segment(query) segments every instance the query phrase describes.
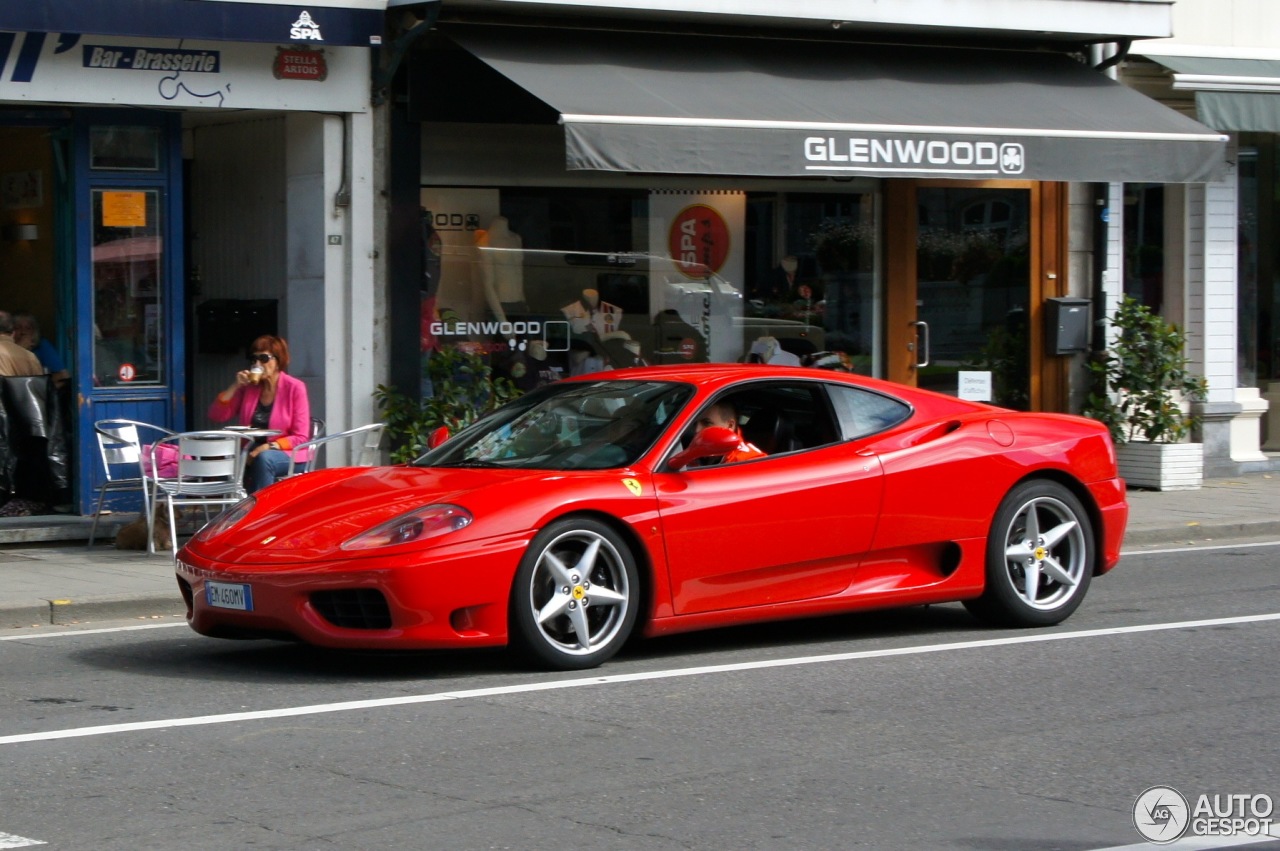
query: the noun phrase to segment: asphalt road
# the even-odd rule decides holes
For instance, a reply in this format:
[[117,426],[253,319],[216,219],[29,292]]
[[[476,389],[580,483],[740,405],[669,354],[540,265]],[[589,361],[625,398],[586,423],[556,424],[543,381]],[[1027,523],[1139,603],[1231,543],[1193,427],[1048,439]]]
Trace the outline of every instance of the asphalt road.
[[[1098,849],[1145,845],[1134,825],[1134,799],[1151,786],[1173,786],[1195,807],[1199,796],[1280,796],[1280,543],[1130,555],[1112,575],[1095,581],[1081,610],[1058,629],[1006,632],[982,629],[957,605],[726,630],[641,643],[597,671],[570,676],[516,669],[504,654],[338,654],[264,642],[220,642],[165,622],[133,629],[15,631],[0,635],[0,850],[38,841],[53,849],[771,849]],[[1216,841],[1164,847],[1229,847]],[[1246,847],[1280,849],[1280,840]]]

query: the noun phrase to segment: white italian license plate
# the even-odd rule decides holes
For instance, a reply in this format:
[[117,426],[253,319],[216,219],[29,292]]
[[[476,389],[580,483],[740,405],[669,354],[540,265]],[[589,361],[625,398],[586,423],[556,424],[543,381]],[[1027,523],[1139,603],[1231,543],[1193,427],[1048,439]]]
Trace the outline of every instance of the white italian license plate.
[[253,611],[252,591],[250,585],[244,584],[207,581],[205,585],[206,599],[209,606],[221,608],[249,611]]

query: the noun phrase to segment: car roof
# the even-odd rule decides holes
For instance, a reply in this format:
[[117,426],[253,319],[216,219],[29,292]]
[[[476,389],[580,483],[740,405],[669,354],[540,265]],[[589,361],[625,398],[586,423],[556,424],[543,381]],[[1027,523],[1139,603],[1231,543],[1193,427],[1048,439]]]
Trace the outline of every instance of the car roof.
[[570,380],[614,380],[677,381],[702,386],[713,386],[754,379],[804,379],[843,382],[867,386],[893,393],[910,392],[912,388],[858,375],[803,367],[728,363],[692,363],[688,364],[633,367],[578,376]]
[[959,413],[967,411],[994,411],[1001,410],[985,403],[966,400],[902,384],[861,375],[807,367],[728,363],[690,363],[686,364],[635,367],[594,373],[571,378],[566,381],[620,381],[624,380],[675,381],[694,385],[702,391],[714,392],[721,387],[741,381],[775,379],[821,381],[862,387],[898,398],[917,406],[923,404],[931,409],[940,408]]

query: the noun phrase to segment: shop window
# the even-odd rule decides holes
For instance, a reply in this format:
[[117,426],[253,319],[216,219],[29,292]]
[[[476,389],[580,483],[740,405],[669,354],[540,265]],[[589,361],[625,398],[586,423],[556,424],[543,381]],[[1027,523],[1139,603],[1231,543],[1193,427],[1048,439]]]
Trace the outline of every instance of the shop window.
[[160,167],[160,128],[143,126],[95,126],[90,129],[90,168],[94,170],[133,171],[158,171]]
[[1238,254],[1237,289],[1238,353],[1237,366],[1239,387],[1257,387],[1259,380],[1259,328],[1260,308],[1258,270],[1260,258],[1259,217],[1259,150],[1255,147],[1241,147],[1238,156]]
[[[776,349],[801,361],[820,350],[839,353],[851,371],[874,375],[877,330],[875,257],[879,226],[875,216],[874,196],[865,192],[825,195],[750,196],[755,226],[747,231],[746,255],[758,265],[748,277],[747,321],[762,339],[776,341]],[[770,265],[760,270],[761,258],[768,256]]]
[[526,391],[570,375],[635,365],[746,361],[753,352],[772,362],[799,363],[803,356],[835,347],[854,369],[874,371],[876,222],[874,196],[860,193],[791,196],[730,191],[514,189],[423,188],[425,277],[422,292],[421,342],[425,375],[432,353],[454,346],[484,356],[494,370]]
[[[1280,193],[1280,135],[1271,133],[1242,133],[1239,140],[1238,251],[1238,316],[1239,381],[1241,386],[1254,386],[1266,389],[1269,383],[1280,380],[1280,282]],[[1278,415],[1274,409],[1266,414],[1270,420]]]
[[1162,307],[1164,291],[1164,186],[1160,184],[1126,184],[1124,198],[1124,293],[1144,304],[1158,314]]

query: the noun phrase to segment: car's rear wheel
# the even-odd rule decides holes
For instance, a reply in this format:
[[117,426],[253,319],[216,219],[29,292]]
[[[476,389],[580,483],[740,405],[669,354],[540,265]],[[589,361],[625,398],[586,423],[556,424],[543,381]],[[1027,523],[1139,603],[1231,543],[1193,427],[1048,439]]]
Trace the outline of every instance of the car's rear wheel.
[[1092,575],[1094,539],[1090,519],[1080,501],[1065,486],[1049,480],[1033,480],[1018,485],[1004,498],[993,520],[987,546],[985,591],[981,597],[964,603],[979,618],[999,625],[1023,627],[1053,625],[1067,618],[1082,602]]
[[638,574],[634,556],[622,538],[607,525],[591,518],[565,518],[546,527],[535,538],[522,560],[512,589],[511,606],[512,642],[516,650],[533,663],[563,671],[596,667],[614,655],[629,637],[636,619],[639,595]]

